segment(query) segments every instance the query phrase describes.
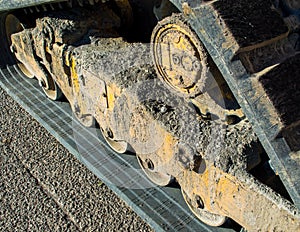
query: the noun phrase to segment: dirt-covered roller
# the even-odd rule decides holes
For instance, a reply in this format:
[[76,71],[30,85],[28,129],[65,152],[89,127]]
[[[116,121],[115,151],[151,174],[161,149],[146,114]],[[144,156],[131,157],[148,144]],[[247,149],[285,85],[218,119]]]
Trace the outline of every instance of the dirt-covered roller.
[[52,100],[67,99],[77,119],[87,127],[97,124],[110,147],[118,153],[134,152],[143,171],[155,184],[164,186],[176,181],[180,186],[183,196],[190,209],[200,220],[209,225],[220,226],[227,220],[232,219],[249,231],[300,231],[299,199],[300,181],[300,2],[296,0],[222,0],[206,1],[184,0],[76,0],[72,1],[56,0],[0,0],[1,20],[1,54],[7,54],[7,65],[15,64],[23,74],[24,78],[36,78],[46,95]]

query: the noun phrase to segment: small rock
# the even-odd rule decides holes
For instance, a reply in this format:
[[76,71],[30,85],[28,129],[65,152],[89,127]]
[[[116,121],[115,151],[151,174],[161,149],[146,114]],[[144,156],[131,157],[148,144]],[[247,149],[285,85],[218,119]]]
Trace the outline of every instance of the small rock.
[[167,107],[163,106],[162,105],[161,110],[160,108],[161,113],[165,113],[167,111]]

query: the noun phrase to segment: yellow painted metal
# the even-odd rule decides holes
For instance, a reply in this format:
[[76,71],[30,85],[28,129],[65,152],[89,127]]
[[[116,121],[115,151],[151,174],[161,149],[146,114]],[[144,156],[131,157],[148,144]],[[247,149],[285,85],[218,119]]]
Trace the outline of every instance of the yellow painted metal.
[[77,96],[80,92],[79,79],[76,69],[76,61],[74,57],[72,57],[71,60],[71,68],[72,84],[75,96],[76,94]]
[[[258,227],[262,231],[299,231],[300,227],[299,218],[295,217],[294,213],[291,208],[287,208],[284,204],[280,205],[281,200],[280,197],[269,189],[269,192],[264,191],[266,187],[261,184],[243,170],[237,170],[239,178],[233,175],[226,173],[210,164],[202,175],[186,170],[177,178],[181,186],[191,198],[196,196],[200,196],[204,204],[205,209],[213,213],[231,217],[250,231],[256,231]],[[286,220],[286,225],[279,220],[273,220],[274,218],[278,219],[280,218]]]
[[115,102],[117,97],[121,96],[121,91],[120,87],[119,87],[115,84],[109,84],[111,85],[107,85],[107,97],[108,105],[108,109],[111,110],[114,108]]
[[[6,16],[5,25],[7,38],[10,46],[12,45],[12,40],[11,35],[22,31],[24,30],[24,26],[23,26],[18,18],[11,14],[10,14]],[[26,65],[20,62],[17,63],[17,64],[20,69],[23,73],[23,74],[29,78],[34,78],[34,75]],[[14,55],[16,56],[15,52],[13,50]]]

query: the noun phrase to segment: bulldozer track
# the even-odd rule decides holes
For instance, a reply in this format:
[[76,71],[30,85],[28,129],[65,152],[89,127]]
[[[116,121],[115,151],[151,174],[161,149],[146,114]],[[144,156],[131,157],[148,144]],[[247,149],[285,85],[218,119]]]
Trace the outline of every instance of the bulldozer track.
[[[109,149],[104,140],[100,140],[87,128],[83,126],[73,118],[71,108],[67,102],[53,102],[45,97],[37,84],[34,80],[22,77],[18,70],[15,66],[1,67],[0,76],[0,86],[41,124],[63,145],[78,159],[83,163],[124,201],[156,231],[209,231],[213,232],[230,231],[235,231],[231,228],[211,227],[202,223],[190,212],[183,199],[179,188],[169,187],[161,187],[153,186],[138,167],[136,158],[130,154],[121,156]],[[133,189],[115,185],[108,180],[111,178],[111,170],[121,167],[128,167],[116,177],[116,181],[124,181],[124,175],[128,181],[126,185],[132,185],[137,188],[138,183],[147,183],[152,187],[144,189],[142,184],[139,189]],[[80,147],[77,142],[78,138],[89,145],[86,147]],[[125,172],[129,168],[136,174],[130,176]],[[98,150],[106,150],[108,154],[99,154]],[[73,129],[72,125],[76,126]]]
[[[115,0],[111,5],[102,0],[99,9],[93,9],[96,0],[70,0],[64,2],[58,1],[53,5],[35,5],[29,1],[19,17],[29,14],[36,19],[35,24],[24,18],[19,19],[11,13],[1,15],[9,46],[2,49],[11,50],[15,59],[8,54],[0,59],[3,87],[82,162],[111,188],[157,230],[210,230],[211,228],[195,222],[180,196],[179,184],[185,201],[198,218],[210,225],[219,226],[226,221],[224,228],[239,228],[230,218],[251,231],[299,228],[299,121],[299,77],[300,7],[292,1],[282,0],[278,3],[267,0],[221,0],[204,3],[191,0],[165,0],[156,8],[145,4],[143,10],[156,9],[155,17],[159,20],[152,32],[150,48],[130,40],[129,32],[125,33],[133,19],[134,11],[127,0]],[[209,115],[217,115],[220,120],[226,122],[225,149],[211,153],[210,146],[205,147],[205,139],[212,139],[217,145],[218,139],[214,137]],[[126,72],[112,79],[109,71],[124,67],[130,59],[137,66],[139,60],[148,60],[153,57],[156,75],[150,60],[144,68],[128,70],[134,78],[127,78]],[[214,103],[219,101],[210,97],[204,91],[210,88],[209,77],[216,81],[216,85],[210,85],[221,89],[219,98],[230,102],[225,111]],[[23,76],[36,77],[45,94],[52,100],[59,100],[63,93],[70,106],[65,102],[54,103],[44,99],[37,90],[38,86],[28,79],[17,79]],[[172,96],[182,107],[169,107],[167,103]],[[128,150],[137,155],[139,168],[134,154],[118,155],[111,150],[123,153]],[[265,179],[263,172],[271,169],[270,177],[277,180]],[[150,38],[149,31],[139,28],[146,38]],[[142,9],[138,0],[131,3],[138,9]],[[278,218],[286,218],[290,223],[282,224]],[[136,26],[153,27],[144,22]],[[12,4],[8,9],[23,8]],[[168,88],[163,87],[160,82],[167,82]],[[165,188],[159,188],[155,185],[170,185]],[[105,50],[114,47],[115,53]],[[142,171],[146,173],[151,182],[145,178]],[[264,209],[265,216],[261,216],[260,209]],[[190,126],[180,127],[180,122]],[[256,152],[246,152],[249,147]],[[196,107],[194,114],[189,107]],[[155,153],[152,147],[160,147]],[[80,8],[73,9],[73,3]],[[145,97],[153,99],[145,102]],[[230,136],[233,130],[237,135]],[[206,166],[202,172],[201,164]],[[190,138],[191,131],[195,139]]]

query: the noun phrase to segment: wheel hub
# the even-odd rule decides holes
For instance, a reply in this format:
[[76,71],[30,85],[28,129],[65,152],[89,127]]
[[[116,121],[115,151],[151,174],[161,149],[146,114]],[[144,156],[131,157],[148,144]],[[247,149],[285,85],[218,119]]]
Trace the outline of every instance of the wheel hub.
[[166,18],[155,28],[152,37],[152,54],[155,66],[159,75],[165,83],[173,89],[182,93],[190,95],[196,95],[202,92],[202,82],[208,70],[205,52],[197,37],[192,30],[179,20],[171,20],[174,18]]

